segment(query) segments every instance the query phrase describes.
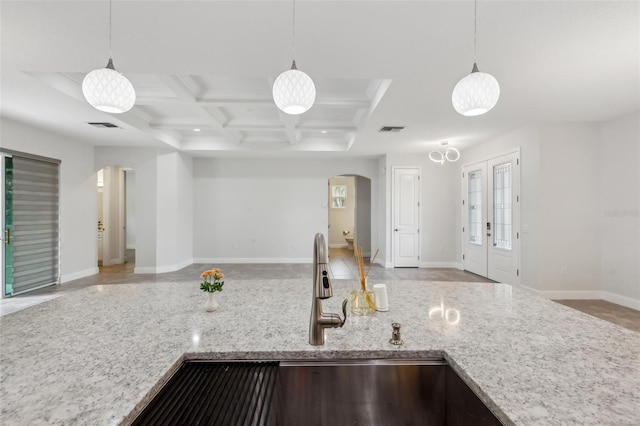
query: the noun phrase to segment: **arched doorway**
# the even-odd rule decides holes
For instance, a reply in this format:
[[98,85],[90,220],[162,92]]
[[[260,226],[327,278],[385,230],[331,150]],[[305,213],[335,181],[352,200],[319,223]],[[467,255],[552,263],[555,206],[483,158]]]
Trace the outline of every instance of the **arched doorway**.
[[365,257],[371,257],[371,179],[357,175],[340,175],[329,178],[328,189],[328,207],[329,217],[328,242],[330,254],[341,257],[353,257],[353,245],[362,246]]

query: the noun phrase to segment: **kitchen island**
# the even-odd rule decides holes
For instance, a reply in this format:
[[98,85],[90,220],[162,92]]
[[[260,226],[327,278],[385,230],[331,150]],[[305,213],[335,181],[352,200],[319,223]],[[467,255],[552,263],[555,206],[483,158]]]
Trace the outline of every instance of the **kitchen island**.
[[[325,346],[315,347],[307,344],[312,289],[311,280],[228,280],[218,298],[221,308],[215,313],[205,312],[206,295],[199,290],[199,282],[99,285],[65,294],[61,297],[0,318],[0,423],[8,425],[69,424],[111,425],[128,423],[185,359],[288,359],[409,358],[444,357],[504,424],[529,425],[640,425],[640,333],[633,332],[539,297],[526,290],[503,284],[405,281],[387,281],[390,311],[367,317],[349,317],[343,329],[327,329]],[[333,280],[334,297],[323,302],[325,312],[340,312],[341,301],[359,285],[354,281]],[[404,345],[397,348],[389,344],[392,322],[401,322]]]

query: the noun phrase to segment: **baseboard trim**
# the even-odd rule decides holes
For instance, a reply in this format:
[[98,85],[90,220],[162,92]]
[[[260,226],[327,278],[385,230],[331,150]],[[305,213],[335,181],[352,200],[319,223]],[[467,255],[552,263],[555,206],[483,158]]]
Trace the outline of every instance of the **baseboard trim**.
[[60,280],[61,284],[64,283],[75,280],[90,276],[95,275],[99,273],[99,267],[95,267],[76,272],[62,275]]
[[602,291],[602,298],[607,301],[633,309],[640,310],[640,300],[628,297],[605,291]]
[[169,265],[156,267],[134,267],[134,274],[157,274],[161,273],[174,272],[186,267],[194,263],[194,259],[188,259],[173,265]]
[[567,299],[578,299],[587,300],[598,299],[602,299],[602,295],[600,291],[594,290],[588,291],[590,290],[543,290],[538,292],[538,294],[544,297],[552,300]]
[[249,264],[280,264],[284,263],[303,264],[312,263],[312,258],[195,258],[193,263],[198,264],[240,264],[244,263]]
[[451,268],[460,269],[461,265],[459,263],[455,262],[420,262],[419,264],[419,268]]

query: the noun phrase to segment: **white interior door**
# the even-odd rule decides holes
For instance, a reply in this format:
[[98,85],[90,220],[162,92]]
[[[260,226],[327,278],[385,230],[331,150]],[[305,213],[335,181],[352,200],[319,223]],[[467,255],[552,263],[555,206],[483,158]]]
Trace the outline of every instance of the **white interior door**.
[[519,195],[520,179],[518,155],[515,153],[488,160],[489,180],[488,188],[492,188],[488,195],[488,203],[491,214],[487,220],[488,254],[488,278],[498,282],[513,284],[519,283],[518,257],[519,221]]
[[486,233],[487,213],[487,163],[483,162],[473,165],[463,167],[463,174],[464,183],[463,188],[463,233],[464,243],[463,265],[464,269],[479,275],[486,277],[488,276],[487,267],[488,263],[487,252],[487,237]]
[[463,269],[499,282],[513,284],[519,283],[519,230],[520,222],[519,195],[520,187],[519,154],[516,152],[464,167],[463,169]]
[[420,168],[393,168],[393,251],[394,267],[419,267],[419,249],[420,245],[419,230],[420,194]]

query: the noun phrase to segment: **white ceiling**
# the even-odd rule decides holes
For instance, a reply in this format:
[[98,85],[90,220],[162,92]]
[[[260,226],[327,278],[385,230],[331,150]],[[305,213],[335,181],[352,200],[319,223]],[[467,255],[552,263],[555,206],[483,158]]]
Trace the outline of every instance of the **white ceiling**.
[[[94,110],[83,100],[80,85],[86,72],[105,66],[108,59],[108,1],[20,1],[1,1],[1,80],[0,105],[2,115],[86,140],[96,145],[129,146],[171,146],[197,156],[376,156],[387,152],[424,153],[446,141],[461,149],[530,123],[554,121],[605,121],[640,109],[640,3],[635,1],[478,1],[477,62],[480,70],[493,74],[501,84],[501,97],[496,107],[486,115],[466,118],[456,113],[451,104],[451,91],[459,79],[470,72],[473,62],[473,1],[297,1],[296,56],[298,68],[311,75],[317,87],[315,107],[301,116],[282,115],[271,100],[271,82],[291,65],[291,1],[113,1],[113,56],[115,67],[132,81],[138,96],[135,107],[125,114],[111,115]],[[121,129],[95,129],[86,123],[109,121]],[[401,133],[378,133],[381,126],[407,126]]]

